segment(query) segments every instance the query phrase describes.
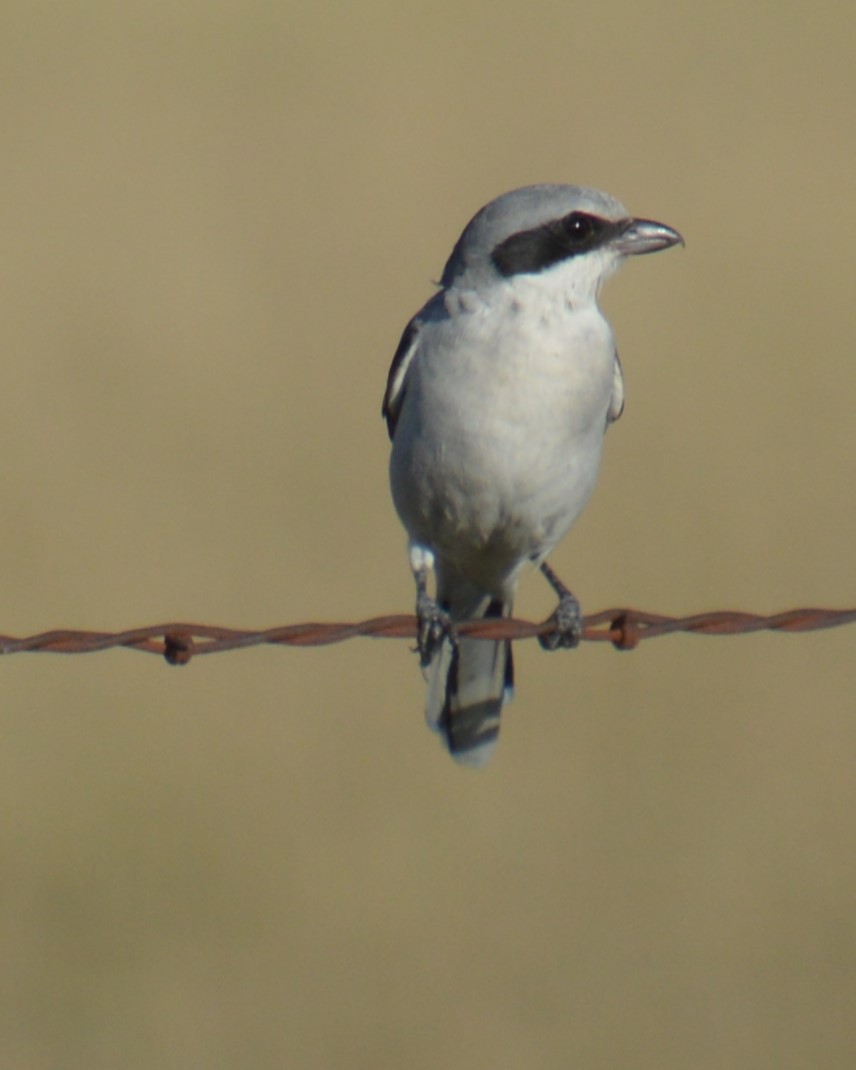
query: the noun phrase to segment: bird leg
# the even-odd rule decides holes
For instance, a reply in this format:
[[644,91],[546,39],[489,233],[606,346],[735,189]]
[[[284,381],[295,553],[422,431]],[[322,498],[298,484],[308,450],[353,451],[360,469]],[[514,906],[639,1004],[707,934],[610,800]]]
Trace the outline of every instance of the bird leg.
[[539,642],[543,649],[553,651],[560,648],[569,649],[575,648],[579,644],[583,630],[583,618],[580,605],[576,598],[547,564],[542,561],[540,569],[560,600],[557,607],[545,623],[550,623],[552,630],[539,637]]
[[456,639],[454,627],[450,614],[439,605],[436,600],[429,595],[427,589],[427,568],[421,567],[413,571],[416,585],[417,649],[420,656],[420,664],[423,669],[428,666],[445,639],[449,639],[454,646]]

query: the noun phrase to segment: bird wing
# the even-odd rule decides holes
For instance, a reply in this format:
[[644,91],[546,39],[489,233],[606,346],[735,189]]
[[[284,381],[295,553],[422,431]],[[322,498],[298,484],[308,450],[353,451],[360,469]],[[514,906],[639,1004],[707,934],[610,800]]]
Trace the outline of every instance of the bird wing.
[[607,425],[617,421],[623,413],[625,404],[625,394],[624,381],[621,363],[616,349],[614,356],[613,378],[612,389],[607,417]]
[[418,319],[414,318],[407,324],[393,358],[389,372],[382,407],[382,416],[386,421],[390,440],[394,437],[397,422],[405,394],[407,374],[416,352],[419,332],[421,325]]

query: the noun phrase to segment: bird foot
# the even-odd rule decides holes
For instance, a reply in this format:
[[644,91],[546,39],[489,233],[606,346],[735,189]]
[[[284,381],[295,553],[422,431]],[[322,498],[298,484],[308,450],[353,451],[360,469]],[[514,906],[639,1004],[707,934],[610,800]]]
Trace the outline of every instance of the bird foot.
[[439,606],[437,602],[424,591],[420,591],[417,597],[416,609],[417,621],[417,648],[420,658],[420,664],[423,669],[428,666],[444,641],[448,639],[454,644],[456,640],[454,625],[450,614]]
[[560,596],[558,605],[553,613],[544,624],[551,624],[551,630],[539,636],[539,642],[543,649],[550,651],[554,651],[558,649],[572,649],[578,646],[583,632],[583,618],[580,605],[574,595],[567,591]]

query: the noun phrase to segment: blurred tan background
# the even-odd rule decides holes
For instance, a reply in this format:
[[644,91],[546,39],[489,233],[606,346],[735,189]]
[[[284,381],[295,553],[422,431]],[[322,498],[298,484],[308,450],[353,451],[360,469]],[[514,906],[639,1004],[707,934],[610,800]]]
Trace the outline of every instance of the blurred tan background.
[[[626,368],[628,411],[609,436],[599,492],[554,561],[589,611],[624,604],[665,612],[856,605],[854,282],[856,278],[856,23],[851,4],[504,3],[132,3],[3,3],[0,9],[0,454],[2,631],[18,636],[55,627],[119,628],[173,618],[250,627],[412,610],[403,536],[387,496],[387,441],[378,410],[389,362],[405,322],[427,297],[462,226],[486,200],[521,183],[565,180],[597,186],[685,233],[687,249],[629,264],[604,295]],[[361,641],[314,651],[258,650],[197,660],[182,670],[125,650],[79,658],[25,654],[0,661],[0,1068],[207,1068],[853,1067],[856,1063],[856,712],[853,628],[815,635],[661,639],[624,656],[602,646],[549,657],[531,643],[518,645],[518,690],[495,762],[481,775],[455,767],[422,725],[423,682],[406,643]],[[546,585],[532,577],[517,609],[541,617],[553,607]]]

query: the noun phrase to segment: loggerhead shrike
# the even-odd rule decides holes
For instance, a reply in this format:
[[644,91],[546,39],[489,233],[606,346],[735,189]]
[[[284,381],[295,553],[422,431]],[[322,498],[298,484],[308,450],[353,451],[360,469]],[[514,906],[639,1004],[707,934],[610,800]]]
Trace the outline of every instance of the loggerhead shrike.
[[[660,223],[632,217],[608,194],[581,187],[543,184],[510,191],[483,207],[463,230],[444,269],[439,290],[407,325],[391,365],[382,409],[392,441],[390,480],[395,507],[409,536],[409,556],[417,590],[418,648],[428,682],[426,719],[458,761],[475,767],[485,763],[496,747],[501,709],[513,691],[511,643],[457,636],[454,624],[467,619],[509,617],[518,580],[524,569],[539,565],[559,598],[550,633],[540,639],[546,649],[576,646],[583,630],[579,605],[544,560],[577,519],[594,489],[606,428],[621,415],[625,401],[622,372],[611,329],[596,303],[600,286],[626,256],[651,253],[683,242],[677,231]],[[436,598],[428,594],[427,577],[435,571]]]

